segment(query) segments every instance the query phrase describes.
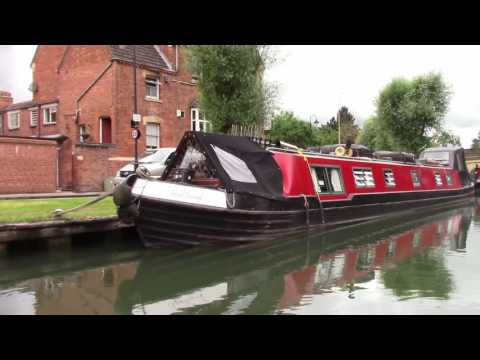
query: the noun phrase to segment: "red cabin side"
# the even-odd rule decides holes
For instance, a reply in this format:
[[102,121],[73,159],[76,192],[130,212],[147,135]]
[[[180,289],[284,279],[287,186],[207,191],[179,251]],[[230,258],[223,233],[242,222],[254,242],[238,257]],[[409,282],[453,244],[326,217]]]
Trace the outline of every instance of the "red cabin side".
[[[281,170],[283,178],[283,191],[285,197],[294,197],[303,195],[316,196],[310,172],[308,167],[323,166],[331,166],[340,168],[344,189],[343,193],[333,194],[320,194],[321,201],[349,199],[355,194],[399,192],[434,191],[454,189],[459,189],[463,187],[457,171],[446,167],[434,167],[374,160],[366,160],[355,158],[347,158],[307,155],[305,159],[301,154],[286,152],[274,152],[274,157]],[[375,186],[360,188],[356,186],[353,174],[353,168],[371,169],[374,180]],[[384,170],[392,170],[395,181],[394,187],[386,184]],[[414,186],[412,179],[412,171],[416,171],[422,183],[418,186]],[[441,184],[436,184],[435,177],[436,173],[440,174]],[[447,180],[447,174],[450,175],[450,184]]]

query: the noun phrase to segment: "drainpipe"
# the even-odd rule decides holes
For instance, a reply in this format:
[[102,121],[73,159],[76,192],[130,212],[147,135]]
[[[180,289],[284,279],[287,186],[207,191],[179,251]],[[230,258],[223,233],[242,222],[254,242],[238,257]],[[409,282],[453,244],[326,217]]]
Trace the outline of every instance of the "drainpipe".
[[175,45],[175,53],[176,51],[175,58],[175,72],[178,72],[178,45]]
[[60,153],[61,147],[60,147],[57,142],[56,151],[57,149],[56,160],[56,189],[59,190],[60,188]]
[[37,121],[38,133],[38,137],[41,137],[41,126],[42,122],[40,118],[41,116],[41,107],[42,106],[38,105],[37,110]]
[[111,61],[101,72],[94,80],[93,82],[86,87],[75,101],[76,103],[76,122],[78,122],[80,110],[79,105],[80,100],[84,97],[89,90],[99,81],[112,65]]

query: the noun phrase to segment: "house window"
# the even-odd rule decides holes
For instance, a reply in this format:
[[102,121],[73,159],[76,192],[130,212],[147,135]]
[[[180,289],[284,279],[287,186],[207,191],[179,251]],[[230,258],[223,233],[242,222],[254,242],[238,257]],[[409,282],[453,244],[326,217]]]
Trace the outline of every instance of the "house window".
[[155,78],[150,78],[148,76],[145,80],[146,88],[146,98],[151,99],[159,100],[160,90],[160,83],[159,79]]
[[436,185],[438,186],[442,186],[443,184],[441,177],[441,174],[438,172],[434,172],[434,176]]
[[320,193],[343,193],[343,183],[340,169],[335,167],[318,167],[316,166],[311,168],[311,173],[314,185],[315,185],[315,190]]
[[80,143],[85,143],[88,137],[86,126],[87,125],[80,125],[79,128],[79,134],[80,138],[79,139]]
[[20,127],[20,112],[18,111],[16,112],[12,112],[8,113],[8,127],[10,130],[19,129]]
[[448,185],[452,185],[453,183],[451,175],[449,172],[446,172],[446,177],[447,183]]
[[56,124],[56,120],[57,106],[51,106],[43,108],[43,123],[46,124]]
[[414,187],[417,187],[421,185],[420,178],[417,171],[416,170],[412,170],[411,173],[412,182]]
[[192,108],[191,111],[191,130],[194,131],[205,132],[209,132],[211,127],[211,126],[210,122],[206,120],[204,112],[200,111],[198,108]]
[[158,149],[160,146],[160,128],[159,124],[150,123],[146,125],[146,148],[149,149]]
[[388,187],[392,187],[396,186],[394,175],[392,170],[390,169],[384,169],[384,175],[385,183]]
[[30,112],[30,126],[32,127],[36,127],[38,123],[38,110],[36,109],[32,109]]
[[375,184],[373,176],[372,169],[368,168],[353,168],[353,174],[355,182],[356,187],[360,188],[371,187],[375,187]]

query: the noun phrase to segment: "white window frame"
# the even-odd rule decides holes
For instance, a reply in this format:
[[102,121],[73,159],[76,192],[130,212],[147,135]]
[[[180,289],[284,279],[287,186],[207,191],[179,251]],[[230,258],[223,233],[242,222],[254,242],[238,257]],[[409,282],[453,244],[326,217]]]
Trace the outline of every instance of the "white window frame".
[[375,188],[376,186],[372,168],[363,168],[353,167],[352,170],[354,181],[356,188]]
[[434,179],[437,187],[438,186],[443,186],[443,180],[441,176],[441,172],[437,171],[435,171],[434,174]]
[[[211,125],[210,121],[206,120],[205,112],[201,112],[199,108],[191,108],[191,131],[209,132],[211,127]],[[203,130],[200,130],[200,124],[203,124]],[[203,119],[200,118],[200,114],[203,114]],[[194,112],[195,114],[197,116],[194,116]]]
[[453,181],[452,176],[450,172],[445,172],[446,182],[447,180],[447,185],[449,185],[449,186],[453,184]]
[[[46,125],[51,125],[56,124],[57,121],[51,121],[52,116],[51,118],[52,113],[58,114],[57,113],[58,109],[57,104],[53,105],[42,106],[43,124]],[[48,118],[46,115],[47,110],[49,110],[48,114],[49,114]]]
[[[34,127],[38,126],[39,113],[38,108],[31,108],[30,110],[29,108],[30,116],[30,127]],[[36,113],[36,118],[33,117],[33,113]]]
[[[149,76],[145,77],[145,88],[146,94],[145,98],[147,99],[154,100],[160,100],[160,81],[158,78],[148,77]],[[146,88],[147,88],[147,83],[152,84],[154,83],[156,88],[156,96],[153,97],[153,96],[148,95]]]
[[[384,169],[383,170],[385,183],[387,187],[395,187],[396,185],[395,176],[393,170],[394,169],[386,168]],[[387,175],[387,173],[391,174],[391,176]]]
[[[11,130],[15,130],[20,128],[21,122],[21,111],[11,111],[13,112],[8,112],[8,116],[7,114],[8,120],[8,129]],[[14,115],[18,115],[17,121],[17,125],[16,126],[12,126],[12,116]]]
[[[312,165],[311,168],[311,174],[314,186],[316,192],[322,194],[342,194],[345,192],[345,188],[343,178],[343,174],[341,168],[337,166],[323,165]],[[318,183],[318,177],[316,171],[320,167],[326,176],[328,182],[327,187],[330,191],[322,192],[320,187]],[[334,169],[338,171],[340,181],[341,191],[336,191],[332,188],[334,187],[328,169]]]
[[[147,150],[156,150],[160,148],[160,134],[161,136],[160,129],[160,124],[156,123],[147,123],[145,126],[145,146]],[[157,136],[156,146],[154,147],[148,145],[148,138],[154,136],[148,134],[148,130],[149,126],[154,126],[158,129]]]
[[[416,170],[411,170],[411,177],[412,183],[414,187],[420,187],[422,183],[420,175],[418,171]],[[413,176],[414,172],[416,175],[418,180],[417,184],[416,182],[414,182]]]
[[[112,127],[112,123],[111,118],[107,116],[108,117],[103,117],[99,118],[99,143],[102,144],[113,144],[113,135],[112,131],[113,131]],[[104,120],[108,120],[106,119],[110,119],[110,134],[111,136],[110,143],[104,143],[103,140],[103,132]]]
[[[85,143],[85,139],[84,136],[85,136],[87,132],[86,125],[82,124],[83,125],[79,125],[79,142],[81,143]],[[102,131],[100,128],[100,132]],[[101,126],[100,127],[101,129]]]

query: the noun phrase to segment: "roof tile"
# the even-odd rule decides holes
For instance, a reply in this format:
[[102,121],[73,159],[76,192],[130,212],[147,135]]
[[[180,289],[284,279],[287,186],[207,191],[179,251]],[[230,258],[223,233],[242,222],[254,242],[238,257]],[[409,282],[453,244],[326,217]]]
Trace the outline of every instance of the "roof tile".
[[[136,60],[138,65],[143,65],[151,68],[158,69],[162,69],[171,70],[167,64],[157,48],[153,45],[136,45]],[[111,45],[112,55],[112,60],[118,60],[126,62],[133,63],[133,45],[124,45],[122,49],[119,45]]]

